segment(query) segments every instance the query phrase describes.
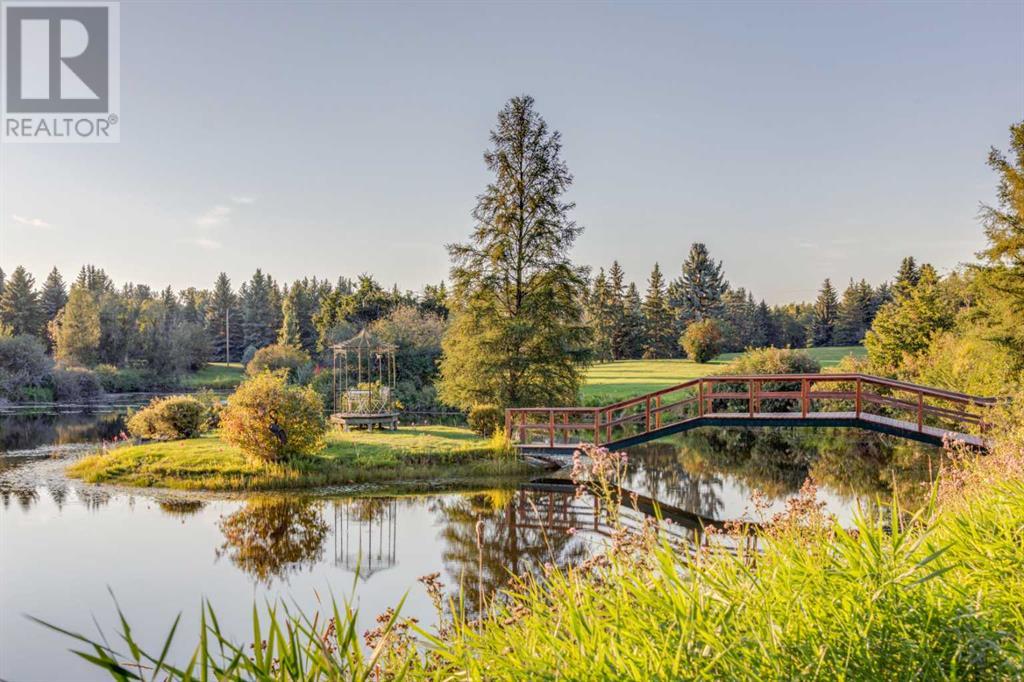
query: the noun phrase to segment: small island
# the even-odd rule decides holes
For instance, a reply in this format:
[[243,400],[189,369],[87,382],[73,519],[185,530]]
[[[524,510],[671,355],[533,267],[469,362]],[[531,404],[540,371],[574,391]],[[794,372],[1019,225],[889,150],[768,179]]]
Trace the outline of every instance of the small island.
[[531,471],[528,466],[467,428],[431,425],[403,427],[396,431],[343,431],[338,427],[327,432],[324,448],[314,454],[297,456],[281,462],[263,462],[248,456],[238,447],[224,441],[216,431],[197,438],[124,445],[82,458],[69,466],[68,475],[88,482],[141,487],[159,487],[190,490],[233,491],[290,489],[386,482],[416,482],[421,489],[426,481],[433,487],[469,483],[485,483],[496,478],[522,475]]

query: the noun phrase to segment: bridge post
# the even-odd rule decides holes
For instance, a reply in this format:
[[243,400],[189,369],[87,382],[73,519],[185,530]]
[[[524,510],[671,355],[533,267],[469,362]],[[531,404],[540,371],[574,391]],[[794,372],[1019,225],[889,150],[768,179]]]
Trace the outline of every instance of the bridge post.
[[698,416],[703,417],[705,411],[704,396],[704,380],[700,379],[698,383]]
[[862,384],[861,379],[859,376],[856,380],[855,397],[855,414],[857,419],[861,419],[862,405]]
[[754,380],[748,380],[748,412],[751,419],[754,415]]
[[550,447],[554,447],[555,441],[554,414],[554,410],[550,408],[549,413],[549,443]]
[[599,446],[600,442],[600,411],[597,407],[594,410],[594,444]]
[[809,410],[809,380],[805,378],[801,380],[801,414],[802,418],[806,418]]
[[505,415],[505,431],[506,437],[510,442],[512,438],[512,429],[511,412],[506,408]]
[[649,432],[651,429],[651,399],[649,395],[645,402],[645,431]]
[[919,433],[923,431],[923,392],[918,391],[917,398],[918,396],[917,415],[917,429]]

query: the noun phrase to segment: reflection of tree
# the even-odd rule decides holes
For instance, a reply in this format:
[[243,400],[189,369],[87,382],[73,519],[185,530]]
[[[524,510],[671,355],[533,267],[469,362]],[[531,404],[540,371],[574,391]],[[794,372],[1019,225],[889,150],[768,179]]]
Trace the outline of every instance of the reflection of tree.
[[508,584],[512,576],[540,570],[546,562],[558,565],[578,562],[587,555],[586,542],[580,537],[569,534],[568,529],[578,527],[580,516],[576,509],[581,503],[568,494],[519,492],[512,495],[502,492],[440,498],[435,508],[443,521],[441,535],[445,543],[442,555],[448,574],[463,584],[466,608],[473,614],[478,612],[481,595],[486,600]]
[[34,449],[43,446],[58,446],[77,443],[97,443],[104,440],[111,440],[124,429],[124,416],[123,412],[92,413],[84,413],[65,414],[43,413],[7,415],[2,416],[3,427],[0,431],[0,452]]
[[262,497],[250,501],[241,509],[221,519],[219,526],[226,540],[217,552],[218,556],[226,554],[237,567],[262,581],[270,582],[271,577],[282,578],[304,566],[311,566],[321,558],[328,527],[321,515],[323,504],[318,501],[285,497]]
[[681,458],[679,444],[673,441],[659,440],[636,446],[629,450],[629,471],[623,485],[625,489],[645,494],[658,501],[710,518],[718,518],[723,509],[723,503],[719,495],[722,482],[713,470],[702,471],[685,467],[685,460]]
[[[942,453],[938,448],[911,442],[904,439],[848,428],[700,428],[677,436],[667,443],[688,475],[729,475],[775,499],[794,494],[808,476],[838,494],[848,498],[869,496],[890,497],[894,480],[903,499],[917,499],[923,487],[920,483],[929,480],[928,466],[937,467]],[[645,451],[636,448],[638,464],[646,475],[662,478],[675,475],[671,457],[660,450],[649,459]],[[673,504],[670,488],[667,498],[658,498]],[[646,469],[650,466],[656,474],[647,474]]]

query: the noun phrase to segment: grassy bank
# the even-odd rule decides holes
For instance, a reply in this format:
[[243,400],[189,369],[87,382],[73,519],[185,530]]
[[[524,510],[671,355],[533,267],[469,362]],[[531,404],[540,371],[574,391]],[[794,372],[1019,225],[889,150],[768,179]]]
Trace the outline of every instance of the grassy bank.
[[[647,360],[629,360],[595,364],[588,370],[584,387],[581,392],[584,403],[589,405],[608,403],[640,395],[692,379],[721,372],[726,365],[743,353],[726,353],[705,364],[700,364],[683,359]],[[865,357],[867,351],[861,346],[842,347],[803,349],[806,353],[819,362],[823,368],[834,366],[845,356]]]
[[106,453],[86,457],[68,466],[68,475],[89,482],[144,487],[160,487],[197,490],[269,490],[376,482],[421,480],[434,484],[449,481],[488,479],[500,476],[522,474],[527,468],[511,456],[501,453],[488,441],[463,428],[441,426],[402,427],[397,432],[332,430],[328,435],[326,448],[319,453],[276,464],[256,462],[212,434],[195,439],[118,447]]
[[186,389],[193,390],[205,389],[218,390],[232,389],[238,386],[244,378],[244,366],[240,363],[226,363],[214,362],[209,363],[197,372],[184,375],[181,379],[181,386]]

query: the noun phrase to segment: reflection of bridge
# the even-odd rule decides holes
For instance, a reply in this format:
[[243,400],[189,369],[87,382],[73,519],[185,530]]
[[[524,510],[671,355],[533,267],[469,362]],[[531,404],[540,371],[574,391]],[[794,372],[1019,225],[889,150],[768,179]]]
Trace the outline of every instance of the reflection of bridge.
[[[617,487],[614,494],[620,505],[617,511],[617,523],[620,528],[638,534],[647,522],[658,518],[656,526],[659,535],[673,542],[677,548],[691,552],[709,544],[713,532],[716,546],[733,552],[741,545],[747,549],[757,548],[757,537],[754,532],[761,524],[754,522],[730,522],[708,518]],[[584,485],[584,492],[591,493],[580,496],[578,486],[568,479],[546,478],[521,484],[517,499],[510,503],[518,528],[539,530],[545,533],[579,532],[606,538],[615,536],[615,527],[609,524],[602,500]]]
[[604,407],[536,408],[514,408],[506,411],[506,433],[522,451],[568,453],[586,442],[618,449],[700,426],[856,426],[938,444],[949,438],[984,449],[984,410],[996,404],[997,399],[977,397],[868,375],[867,374],[812,374],[719,376],[696,379]]

